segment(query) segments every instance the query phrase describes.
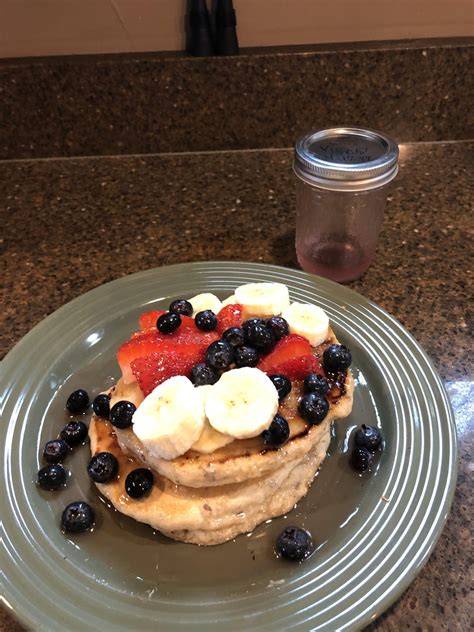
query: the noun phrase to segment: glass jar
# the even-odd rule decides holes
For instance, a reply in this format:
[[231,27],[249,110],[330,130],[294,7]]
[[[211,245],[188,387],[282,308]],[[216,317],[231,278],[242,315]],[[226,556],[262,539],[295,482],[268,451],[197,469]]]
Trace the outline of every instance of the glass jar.
[[368,269],[374,257],[387,199],[387,187],[398,172],[398,146],[388,137],[378,132],[355,128],[334,128],[306,135],[297,141],[295,148],[294,170],[297,176],[296,239],[296,249],[298,260],[303,270],[341,282],[357,279]]

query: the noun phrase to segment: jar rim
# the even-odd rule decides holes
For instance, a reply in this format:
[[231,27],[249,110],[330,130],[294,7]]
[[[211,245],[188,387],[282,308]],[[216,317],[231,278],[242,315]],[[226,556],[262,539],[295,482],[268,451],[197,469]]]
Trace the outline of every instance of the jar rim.
[[297,176],[309,184],[334,190],[360,190],[377,188],[390,182],[398,173],[398,161],[399,153],[398,146],[389,136],[367,128],[331,128],[307,134],[295,142],[294,169]]

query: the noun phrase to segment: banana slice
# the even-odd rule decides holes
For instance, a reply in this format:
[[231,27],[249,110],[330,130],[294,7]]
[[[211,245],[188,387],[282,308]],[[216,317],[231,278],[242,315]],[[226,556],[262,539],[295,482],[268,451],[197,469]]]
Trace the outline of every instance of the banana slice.
[[245,367],[238,369],[234,369],[224,373],[217,383],[213,385],[206,398],[205,411],[210,424],[217,431],[238,439],[244,439],[257,436],[270,425],[278,409],[278,394],[275,387],[266,374],[256,368]]
[[219,298],[211,293],[203,293],[189,299],[189,301],[193,307],[193,316],[195,316],[198,312],[206,310],[212,310],[216,315],[222,307],[222,304]]
[[[192,445],[191,449],[203,454],[209,454],[220,448],[234,441],[233,437],[231,437],[215,430],[206,418],[203,430],[198,440]],[[203,399],[204,406],[208,395],[213,386],[209,385],[205,385],[196,388],[196,390]]]
[[244,308],[244,318],[259,317],[267,317],[281,314],[290,304],[288,288],[284,284],[276,283],[251,283],[238,287],[235,291],[235,296],[237,303],[242,304]]
[[312,346],[317,346],[326,340],[328,334],[329,318],[322,308],[311,304],[304,304],[295,302],[282,312],[282,317],[288,321],[290,333],[298,334],[306,338]]
[[237,301],[235,295],[232,295],[222,301],[221,308],[225,307],[228,305],[232,305],[237,303]]
[[167,380],[155,388],[143,401],[137,409],[133,416],[133,430],[135,434],[149,450],[153,454],[158,457],[170,460],[187,452],[200,436],[204,428],[205,418],[203,400],[189,379],[184,376],[175,376]]

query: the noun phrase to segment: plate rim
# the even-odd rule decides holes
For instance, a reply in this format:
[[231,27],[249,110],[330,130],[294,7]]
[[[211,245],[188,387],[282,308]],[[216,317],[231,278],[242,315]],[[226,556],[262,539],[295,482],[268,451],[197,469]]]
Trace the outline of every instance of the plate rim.
[[[283,272],[311,280],[315,287],[324,287],[330,291],[334,287],[347,300],[354,301],[382,313],[390,322],[395,323],[421,354],[431,370],[432,376],[443,396],[448,423],[452,432],[453,442],[450,450],[454,453],[453,463],[443,507],[443,517],[437,524],[429,545],[425,550],[423,557],[415,568],[395,586],[379,605],[377,617],[400,597],[427,562],[445,526],[453,500],[457,481],[458,463],[458,453],[457,430],[450,400],[443,382],[432,360],[413,335],[393,316],[370,299],[346,286],[341,285],[327,279],[298,270],[279,265],[235,260],[196,261],[151,268],[117,278],[95,287],[67,302],[41,320],[14,345],[0,363],[1,381],[8,371],[9,365],[15,361],[15,357],[39,332],[78,304],[104,292],[109,288],[121,284],[127,279],[151,277],[161,272],[169,270],[176,273],[182,270],[202,266],[229,266],[244,267],[240,270],[243,274],[247,266],[254,270]],[[0,583],[2,589],[0,601],[15,618],[26,626],[33,627],[39,623],[34,617],[30,617],[24,607],[27,601],[20,590],[17,599],[11,594],[16,588],[11,584],[12,591],[8,591],[8,577],[2,572]],[[366,617],[360,624],[368,624],[374,617]],[[53,623],[57,620],[53,619],[48,623]]]

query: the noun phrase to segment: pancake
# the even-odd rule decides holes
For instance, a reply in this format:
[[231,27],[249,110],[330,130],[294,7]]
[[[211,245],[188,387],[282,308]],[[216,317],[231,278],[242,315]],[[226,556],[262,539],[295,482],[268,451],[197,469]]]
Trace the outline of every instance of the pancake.
[[[297,411],[298,400],[303,394],[302,382],[294,382],[290,394],[279,407],[278,413],[288,420],[290,428],[290,440],[279,449],[265,449],[260,437],[244,440],[236,440],[210,454],[200,454],[191,450],[185,454],[172,460],[167,460],[153,455],[136,436],[131,427],[124,430],[116,429],[118,443],[124,452],[177,484],[195,487],[221,485],[241,482],[252,478],[256,478],[303,457],[318,443],[322,432],[321,425],[310,426],[304,422]],[[354,382],[351,373],[346,371],[343,393],[328,396],[330,407],[326,420],[330,422],[349,415],[352,407]],[[127,385],[120,380],[111,393],[111,405],[122,399],[128,399],[138,405],[142,398],[136,383]],[[327,340],[314,350],[317,356],[321,357],[326,347],[338,341],[330,328]]]
[[[201,545],[215,545],[250,531],[266,520],[289,512],[305,494],[325,457],[330,440],[330,428],[334,420],[345,417],[352,411],[354,380],[348,370],[337,383],[328,378],[331,386],[328,396],[329,411],[323,422],[317,425],[308,425],[298,413],[298,402],[303,393],[303,382],[293,382],[291,392],[279,406],[279,414],[286,418],[290,427],[290,438],[285,444],[277,448],[266,447],[261,437],[243,440],[235,440],[207,455],[191,450],[171,461],[154,456],[135,435],[132,428],[122,429],[114,428],[109,421],[93,415],[89,430],[92,454],[103,451],[114,453],[119,461],[119,474],[116,480],[106,484],[96,484],[101,493],[122,513],[147,524],[174,539]],[[124,487],[125,478],[130,471],[144,465],[154,473],[154,484],[149,494],[142,499],[133,499],[126,494]],[[139,405],[144,398],[136,383],[126,385],[120,379],[116,386],[109,390],[112,405],[123,398]],[[314,351],[321,358],[326,347],[338,341],[330,329],[327,340]]]
[[[185,454],[172,460],[165,460],[154,455],[143,445],[130,428],[123,430],[116,429],[118,443],[123,451],[177,484],[195,487],[221,485],[241,482],[251,478],[256,478],[301,458],[317,444],[323,431],[322,425],[310,426],[304,422],[297,412],[297,403],[302,394],[302,383],[294,383],[291,393],[279,407],[279,414],[286,418],[290,426],[290,440],[279,449],[265,449],[260,437],[246,440],[237,440],[209,455],[200,454],[191,450]],[[331,422],[338,418],[346,417],[352,409],[353,381],[349,372],[346,381],[346,394],[330,403],[330,409],[325,421]]]
[[138,460],[125,455],[118,444],[115,428],[107,421],[93,416],[89,431],[92,453],[105,451],[114,453],[119,461],[119,475],[116,480],[106,484],[96,484],[99,490],[113,505],[120,512],[134,519],[147,524],[174,539],[201,545],[215,545],[233,538],[239,534],[251,531],[263,521],[289,512],[306,493],[320,465],[324,459],[330,440],[330,421],[326,419],[319,427],[318,440],[306,455],[275,469],[263,476],[255,477],[240,483],[209,487],[193,488],[176,484],[154,471],[155,481],[150,494],[143,498],[136,500],[129,497],[124,491],[124,480],[130,471],[141,465]]

